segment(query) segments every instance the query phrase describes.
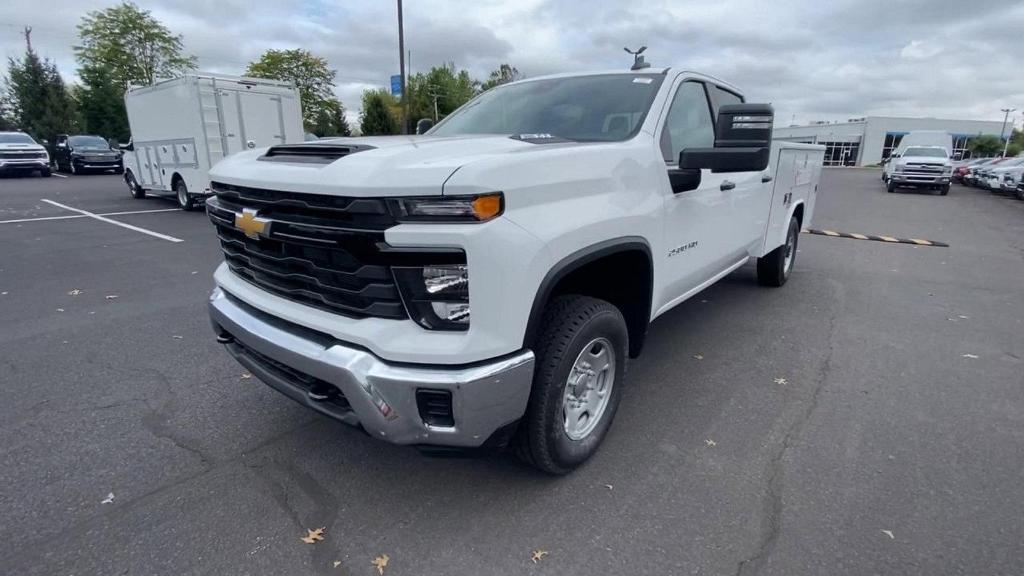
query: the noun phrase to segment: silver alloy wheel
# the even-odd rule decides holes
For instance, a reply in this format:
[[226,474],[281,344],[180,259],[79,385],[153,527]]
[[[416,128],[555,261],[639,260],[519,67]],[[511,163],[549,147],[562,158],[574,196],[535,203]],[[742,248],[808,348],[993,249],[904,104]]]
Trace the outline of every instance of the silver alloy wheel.
[[124,180],[131,194],[134,195],[135,191],[134,178],[130,173],[126,172],[124,175]]
[[577,441],[584,439],[596,428],[609,402],[615,375],[615,350],[608,339],[599,336],[587,344],[579,354],[567,379],[563,399],[563,418],[565,434],[572,440]]
[[69,172],[74,175],[78,174],[77,173],[77,169],[76,168],[73,160],[72,160],[70,161],[69,162]]
[[793,262],[793,258],[795,254],[796,234],[788,234],[784,250],[783,274],[788,278]]

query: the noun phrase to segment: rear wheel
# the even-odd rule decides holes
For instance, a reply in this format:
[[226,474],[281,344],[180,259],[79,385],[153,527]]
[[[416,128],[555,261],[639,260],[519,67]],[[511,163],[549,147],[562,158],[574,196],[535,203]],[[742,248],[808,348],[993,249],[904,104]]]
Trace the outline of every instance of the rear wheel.
[[571,295],[558,297],[550,303],[545,311],[542,332],[535,348],[536,368],[528,406],[518,431],[517,454],[529,464],[549,474],[566,474],[584,462],[596,452],[608,431],[619,405],[628,356],[628,334],[624,319],[619,309],[605,301],[586,296]]
[[195,207],[195,198],[189,194],[187,187],[183,179],[178,178],[174,187],[179,206],[184,210],[189,211],[193,210]]
[[757,277],[760,284],[765,286],[780,287],[786,283],[794,265],[797,251],[800,224],[796,217],[791,217],[785,243],[766,255],[757,260]]

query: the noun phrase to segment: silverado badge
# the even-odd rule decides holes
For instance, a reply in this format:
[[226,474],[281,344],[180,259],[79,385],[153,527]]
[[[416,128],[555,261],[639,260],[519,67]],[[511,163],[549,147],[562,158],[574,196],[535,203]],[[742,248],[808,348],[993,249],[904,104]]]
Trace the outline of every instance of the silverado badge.
[[241,214],[236,214],[234,223],[235,227],[242,231],[248,237],[254,239],[258,239],[260,235],[266,233],[270,221],[257,216],[257,211],[245,208]]

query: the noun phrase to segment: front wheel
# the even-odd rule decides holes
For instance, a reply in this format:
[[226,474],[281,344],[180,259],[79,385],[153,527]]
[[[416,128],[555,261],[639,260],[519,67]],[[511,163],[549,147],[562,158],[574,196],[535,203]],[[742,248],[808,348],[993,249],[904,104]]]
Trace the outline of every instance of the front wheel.
[[528,406],[518,432],[517,452],[525,462],[549,474],[566,474],[584,462],[596,452],[608,431],[619,405],[628,356],[628,333],[624,319],[619,309],[605,301],[585,296],[570,295],[558,297],[549,304],[545,311],[541,334],[535,347],[536,367]]
[[786,283],[794,265],[797,251],[800,224],[795,216],[790,221],[785,243],[757,260],[757,278],[761,285],[773,287],[780,287]]
[[947,185],[943,185],[940,189],[940,195],[944,195],[942,196],[948,195],[948,194],[950,190],[950,184],[945,184]]
[[896,189],[895,183],[890,179],[887,184],[887,191],[890,193],[894,193]]
[[136,180],[133,173],[130,171],[126,171],[124,175],[124,180],[132,197],[136,199],[142,199],[146,197],[146,190],[140,186]]
[[46,177],[51,177],[52,173],[51,169],[48,165],[47,167],[40,169],[40,176],[45,178]]
[[179,179],[174,187],[179,206],[186,211],[192,211],[195,207],[195,198],[189,194],[186,184],[182,179]]

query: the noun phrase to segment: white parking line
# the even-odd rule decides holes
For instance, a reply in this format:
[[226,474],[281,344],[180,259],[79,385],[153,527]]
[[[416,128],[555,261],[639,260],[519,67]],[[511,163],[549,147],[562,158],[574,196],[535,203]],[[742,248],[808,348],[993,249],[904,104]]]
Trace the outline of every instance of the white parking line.
[[68,176],[53,172],[55,173],[51,173],[51,175],[56,177],[63,178],[68,178]]
[[176,243],[185,241],[184,240],[121,222],[96,214],[83,210],[64,205],[47,199],[42,199],[43,202],[105,222],[165,240]]
[[[87,218],[91,216],[81,214],[74,215],[41,217],[7,220],[0,221],[0,224],[19,223],[39,221],[57,220]],[[181,210],[178,208],[172,208],[168,209],[160,209],[106,213],[96,214],[96,216],[112,216],[169,212],[176,212]]]

